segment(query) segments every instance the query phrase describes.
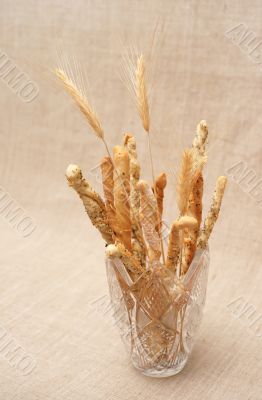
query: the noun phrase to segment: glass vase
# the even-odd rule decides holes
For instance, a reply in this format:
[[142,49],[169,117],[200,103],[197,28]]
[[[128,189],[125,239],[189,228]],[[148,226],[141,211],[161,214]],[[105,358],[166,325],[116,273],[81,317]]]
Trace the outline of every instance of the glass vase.
[[209,261],[209,251],[206,249],[197,251],[193,260],[187,272],[182,278],[178,278],[175,273],[159,262],[152,268],[147,270],[137,278],[132,279],[121,259],[107,259],[106,263],[110,297],[116,324],[119,328],[121,337],[125,344],[134,367],[147,376],[156,377],[167,377],[179,373],[185,365],[192,351],[194,340],[202,319],[206,295]]

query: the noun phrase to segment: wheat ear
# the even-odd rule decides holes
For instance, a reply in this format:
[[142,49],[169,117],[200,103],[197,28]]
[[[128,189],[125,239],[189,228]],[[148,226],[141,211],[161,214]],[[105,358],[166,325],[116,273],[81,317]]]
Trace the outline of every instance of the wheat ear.
[[145,66],[145,60],[142,54],[137,59],[137,63],[135,75],[136,77],[136,94],[137,106],[140,117],[144,128],[146,132],[149,132],[150,125],[150,121],[149,106],[147,92],[146,83],[146,79],[145,75],[146,71]]
[[61,82],[66,90],[73,99],[75,103],[82,113],[86,119],[88,123],[97,137],[101,139],[103,143],[110,158],[112,159],[109,149],[104,136],[104,131],[102,126],[93,107],[92,107],[83,91],[78,88],[77,86],[64,70],[60,68],[55,68],[54,72],[57,77]]
[[[150,159],[151,172],[152,176],[152,180],[154,187],[154,194],[157,201],[156,192],[155,177],[151,144],[150,125],[150,118],[148,97],[146,83],[146,73],[145,60],[143,55],[141,54],[137,59],[135,74],[135,84],[134,82],[135,90],[137,107],[141,120],[144,129],[148,135],[148,147]],[[161,230],[159,230],[160,241],[163,264],[165,264],[164,248]],[[161,223],[161,217],[157,208],[157,226],[160,227]]]

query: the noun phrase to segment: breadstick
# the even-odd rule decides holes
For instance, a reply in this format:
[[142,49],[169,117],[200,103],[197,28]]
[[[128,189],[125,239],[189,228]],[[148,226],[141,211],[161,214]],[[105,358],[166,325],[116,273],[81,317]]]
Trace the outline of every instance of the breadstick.
[[186,229],[184,236],[183,256],[182,263],[182,267],[181,271],[184,275],[186,273],[192,261],[195,254],[200,225],[202,218],[202,204],[203,184],[203,180],[202,173],[200,173],[193,187],[192,191],[190,195],[189,200],[188,214],[196,219],[197,223],[191,228]]
[[140,195],[140,219],[144,234],[149,247],[148,249],[149,261],[153,262],[159,260],[161,255],[160,244],[160,239],[157,230],[157,207],[156,200],[152,191],[148,184],[144,181],[140,181],[137,185]]
[[[189,230],[194,230],[197,225],[197,220],[194,218],[189,216],[185,216],[174,222],[171,228],[170,235],[169,234],[168,252],[166,265],[175,271],[176,270],[179,257],[180,253],[180,231],[186,231],[187,234]],[[190,253],[186,258],[183,253],[182,266],[182,270],[185,269],[183,259],[188,260],[188,256],[192,253]],[[183,239],[182,242],[184,244],[188,244],[187,239]],[[183,247],[183,252],[188,246]]]
[[124,144],[128,152],[129,157],[130,161],[130,213],[132,228],[132,252],[137,258],[143,266],[145,266],[146,248],[145,243],[143,238],[142,229],[139,218],[139,209],[140,201],[139,194],[138,190],[136,186],[139,180],[140,176],[140,166],[138,160],[137,161],[136,142],[134,136],[130,134],[126,134],[124,137]]
[[114,163],[116,170],[114,173],[114,203],[116,211],[116,222],[115,226],[116,234],[117,238],[122,242],[129,251],[131,251],[131,231],[130,208],[129,200],[130,190],[130,181],[129,160],[128,153],[123,147],[119,146],[115,146],[113,150],[114,158]]
[[205,248],[207,244],[209,238],[219,214],[220,209],[224,193],[227,182],[227,178],[225,176],[221,176],[217,179],[215,191],[213,197],[212,204],[209,211],[204,223],[204,226],[200,235],[197,242],[197,247],[201,248]]
[[142,273],[145,271],[144,270],[136,259],[125,247],[122,243],[116,242],[118,243],[112,244],[106,247],[106,256],[110,258],[120,258],[127,269],[129,273],[137,275]]
[[165,188],[167,183],[166,175],[165,173],[161,173],[156,179],[155,181],[154,188],[152,188],[156,190],[156,197],[158,209],[159,217],[160,221],[160,225],[158,228],[159,233],[161,232],[162,222],[163,207],[164,191]]
[[110,244],[114,242],[112,230],[108,222],[107,217],[105,205],[103,201],[99,195],[93,190],[88,181],[83,178],[81,170],[77,165],[69,165],[66,171],[66,177],[70,186],[78,193],[85,207],[87,213],[92,223],[100,232],[105,241]]
[[180,245],[179,230],[179,226],[178,221],[175,221],[172,225],[171,230],[169,236],[168,249],[166,261],[166,266],[174,271],[175,273],[180,253]]
[[190,265],[194,257],[196,249],[196,240],[190,236],[184,239],[183,255],[182,259],[181,268],[181,274],[183,275],[187,272]]
[[108,221],[113,231],[115,231],[115,212],[116,214],[114,203],[114,196],[113,192],[114,188],[113,173],[114,167],[111,159],[108,155],[101,160],[100,165],[102,177],[103,187],[105,200],[105,204],[108,218]]
[[194,229],[196,227],[197,223],[197,222],[196,218],[189,216],[182,216],[178,221],[178,225],[179,229],[186,229],[186,228],[190,229]]
[[193,179],[193,164],[194,160],[193,155],[193,149],[186,149],[183,154],[179,175],[178,176],[176,189],[177,195],[177,202],[180,213],[182,216],[186,214],[187,210],[189,197],[192,189]]
[[202,207],[203,187],[203,178],[202,173],[199,173],[199,175],[193,187],[189,200],[189,205],[188,214],[196,218],[198,222],[198,229],[201,224],[202,218]]
[[196,240],[190,236],[190,232],[195,232],[193,231],[197,228],[198,222],[196,218],[189,216],[183,216],[185,217],[181,217],[178,221],[178,226],[179,228],[182,232],[182,236],[181,240],[182,244],[182,251],[181,256],[182,254],[181,265],[179,273],[179,274],[184,273],[188,268],[193,258],[195,252],[196,244]]
[[202,120],[197,126],[197,132],[193,142],[193,148],[195,148],[200,156],[204,156],[205,154],[205,146],[208,134],[208,129],[207,124],[205,120]]

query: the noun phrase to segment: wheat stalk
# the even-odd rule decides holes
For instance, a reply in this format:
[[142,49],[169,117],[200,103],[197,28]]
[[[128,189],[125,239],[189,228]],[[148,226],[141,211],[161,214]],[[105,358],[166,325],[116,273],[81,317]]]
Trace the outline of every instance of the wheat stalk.
[[[136,101],[138,112],[139,113],[144,130],[148,133],[148,148],[149,152],[151,169],[152,179],[154,190],[154,194],[157,201],[156,192],[157,194],[156,187],[153,160],[151,145],[150,126],[150,118],[148,98],[147,92],[146,81],[146,75],[145,60],[143,55],[141,54],[137,59],[135,74],[135,83],[134,88],[135,86]],[[161,230],[159,233],[160,237],[161,251],[162,252],[163,264],[165,264],[165,259],[163,242]],[[157,209],[157,224],[160,228],[161,223],[159,211]]]

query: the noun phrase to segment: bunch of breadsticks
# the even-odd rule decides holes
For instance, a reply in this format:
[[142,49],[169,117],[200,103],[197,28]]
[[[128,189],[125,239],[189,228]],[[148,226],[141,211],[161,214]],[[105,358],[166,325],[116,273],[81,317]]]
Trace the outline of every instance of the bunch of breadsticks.
[[152,175],[151,184],[141,179],[140,165],[137,155],[136,140],[132,134],[125,134],[121,145],[114,146],[112,155],[105,139],[103,128],[94,110],[88,101],[81,84],[78,85],[77,78],[83,81],[78,68],[73,77],[70,75],[72,68],[68,70],[59,68],[54,71],[66,90],[71,96],[98,138],[104,143],[107,154],[100,162],[103,190],[103,198],[93,189],[91,185],[83,176],[80,168],[76,165],[69,165],[66,171],[66,177],[70,186],[77,192],[93,225],[98,229],[106,243],[106,257],[121,259],[127,270],[133,278],[137,278],[146,271],[155,267],[160,263],[179,277],[183,277],[187,272],[191,264],[197,249],[205,249],[209,238],[218,217],[227,181],[226,177],[222,176],[218,177],[211,205],[208,213],[202,224],[203,170],[207,160],[206,149],[208,130],[206,122],[202,120],[198,125],[192,146],[184,151],[177,176],[176,195],[179,217],[170,224],[168,236],[163,237],[163,224],[164,194],[167,184],[167,178],[165,172],[155,177],[150,143],[150,115],[146,89],[145,68],[145,62],[142,55],[137,58],[132,80],[138,110],[142,125],[148,136]]

